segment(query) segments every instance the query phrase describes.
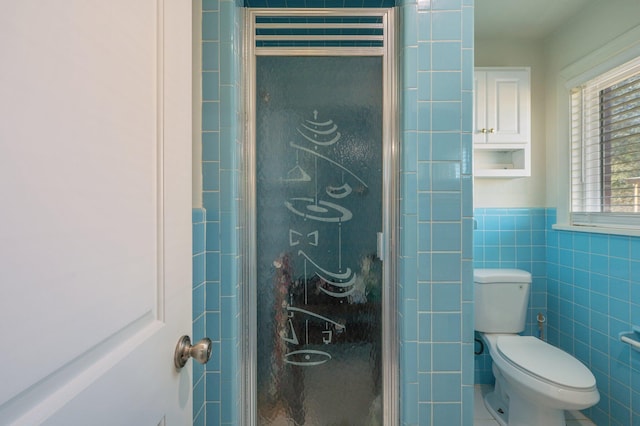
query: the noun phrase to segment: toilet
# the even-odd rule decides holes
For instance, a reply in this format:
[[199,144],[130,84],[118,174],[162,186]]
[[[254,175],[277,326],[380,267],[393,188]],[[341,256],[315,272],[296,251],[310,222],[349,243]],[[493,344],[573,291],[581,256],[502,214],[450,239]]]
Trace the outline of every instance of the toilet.
[[475,269],[474,274],[475,300],[475,330],[480,333],[493,361],[493,372],[496,380],[494,389],[485,396],[484,401],[488,410],[501,426],[565,426],[565,410],[581,410],[595,405],[600,398],[592,372],[578,360],[569,354],[535,337],[518,335],[524,330],[532,275],[528,272],[516,269]]

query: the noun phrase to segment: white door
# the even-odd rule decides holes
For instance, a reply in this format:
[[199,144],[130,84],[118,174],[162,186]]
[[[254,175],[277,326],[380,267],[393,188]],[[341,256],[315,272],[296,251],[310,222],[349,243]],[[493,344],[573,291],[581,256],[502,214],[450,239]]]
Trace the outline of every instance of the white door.
[[190,334],[191,321],[191,171],[191,3],[178,0],[72,0],[58,1],[14,0],[3,1],[0,8],[0,424],[103,425],[191,425],[191,365],[178,372],[173,365],[174,347],[181,334]]

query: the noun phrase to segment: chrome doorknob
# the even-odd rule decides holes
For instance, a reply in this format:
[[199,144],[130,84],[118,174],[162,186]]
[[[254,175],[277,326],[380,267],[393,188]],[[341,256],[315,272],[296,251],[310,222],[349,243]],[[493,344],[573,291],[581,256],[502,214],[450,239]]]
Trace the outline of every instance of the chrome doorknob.
[[208,338],[204,338],[192,346],[189,336],[183,335],[179,340],[176,346],[174,358],[174,364],[177,369],[183,368],[189,358],[193,358],[201,364],[205,364],[210,358],[212,347],[212,341]]

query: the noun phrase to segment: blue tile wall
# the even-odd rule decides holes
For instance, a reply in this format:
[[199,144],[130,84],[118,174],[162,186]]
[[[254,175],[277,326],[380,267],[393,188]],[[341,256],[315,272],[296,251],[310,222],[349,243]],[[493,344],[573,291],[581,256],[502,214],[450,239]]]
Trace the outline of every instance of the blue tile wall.
[[400,125],[402,134],[401,153],[400,255],[398,260],[400,293],[401,409],[401,425],[473,425],[473,287],[472,278],[473,234],[472,184],[470,163],[471,141],[470,133],[473,68],[473,60],[462,61],[473,57],[473,1],[438,1],[434,0],[419,6],[415,1],[403,1],[397,9],[400,15],[401,29],[400,61],[402,70]]
[[[640,354],[618,339],[619,332],[630,330],[633,325],[640,325],[640,237],[636,237],[552,230],[547,227],[547,259],[548,319],[549,341],[578,358],[594,372],[601,397],[600,403],[584,412],[597,424],[622,426],[640,424]],[[548,210],[547,224],[555,224],[555,210]]]
[[[195,342],[205,337],[205,298],[206,300],[205,267],[206,211],[200,208],[194,208],[192,211],[192,266],[193,270],[192,277],[192,286],[193,316],[192,336]],[[206,410],[205,409],[205,375],[204,366],[195,362],[193,364],[193,422],[194,426],[201,426],[205,425]]]
[[206,335],[214,341],[211,359],[207,365],[202,382],[205,398],[204,421],[198,424],[215,425],[238,425],[240,408],[239,387],[241,373],[238,367],[239,351],[239,269],[241,262],[238,240],[240,235],[238,206],[242,200],[239,187],[240,177],[241,116],[240,67],[241,52],[242,4],[229,0],[202,0],[202,144],[203,204],[206,211],[206,234],[203,238],[204,250],[204,291],[197,294],[203,296],[203,322]]
[[[475,224],[473,249],[474,255],[474,268],[516,268],[526,270],[532,274],[532,284],[524,335],[541,336],[536,319],[538,312],[547,317],[546,256],[546,222],[547,210],[542,208],[501,209],[497,208],[476,208],[474,212]],[[492,363],[489,354],[485,351],[475,357],[475,382],[483,384],[493,383]],[[546,336],[546,326],[543,326],[542,335]],[[481,345],[476,343],[476,351],[481,350]]]

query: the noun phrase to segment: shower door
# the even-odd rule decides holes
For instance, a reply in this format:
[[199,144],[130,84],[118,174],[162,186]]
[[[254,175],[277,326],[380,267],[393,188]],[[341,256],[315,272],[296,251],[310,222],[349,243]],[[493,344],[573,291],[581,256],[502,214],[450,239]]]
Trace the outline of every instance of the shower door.
[[[251,284],[253,297],[254,376],[252,381],[253,423],[260,425],[383,425],[385,412],[385,387],[389,384],[382,366],[390,350],[384,350],[384,338],[388,339],[389,270],[388,213],[384,209],[390,192],[384,187],[389,160],[385,158],[385,134],[389,132],[389,123],[385,124],[388,105],[385,101],[385,57],[362,49],[355,55],[345,54],[345,49],[322,49],[322,55],[313,49],[269,49],[263,42],[261,53],[255,56],[251,104],[253,108],[251,163],[254,173],[249,191],[253,196],[252,229],[254,247]],[[307,24],[327,23],[327,18],[311,20],[304,18]],[[383,18],[373,17],[367,24]],[[265,23],[274,24],[273,17]]]

